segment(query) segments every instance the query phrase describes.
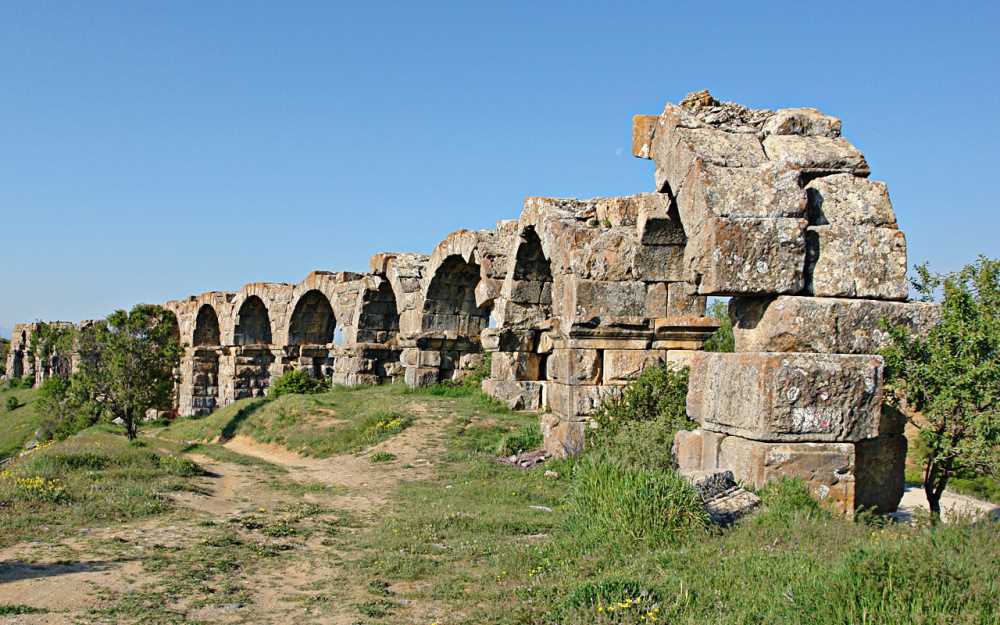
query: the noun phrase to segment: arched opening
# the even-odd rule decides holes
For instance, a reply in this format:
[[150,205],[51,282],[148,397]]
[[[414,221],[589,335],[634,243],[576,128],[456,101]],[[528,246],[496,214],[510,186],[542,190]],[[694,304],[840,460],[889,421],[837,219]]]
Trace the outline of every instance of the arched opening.
[[193,336],[193,346],[197,347],[202,346],[217,346],[221,344],[221,337],[219,321],[215,310],[210,304],[204,304],[199,309],[197,314]]
[[533,227],[529,226],[522,232],[516,255],[509,303],[519,309],[516,314],[507,314],[508,318],[521,320],[522,323],[532,324],[544,321],[552,316],[552,275],[550,261],[545,257],[539,237]]
[[21,351],[22,350],[26,349],[27,345],[27,338],[26,331],[22,330],[19,344],[20,346]]
[[336,324],[333,310],[327,297],[318,290],[310,290],[299,298],[291,317],[289,329],[289,345],[326,345],[333,342]]
[[394,293],[388,281],[382,281],[377,290],[367,290],[363,296],[362,308],[358,323],[357,336],[357,342],[386,344],[394,341],[399,331],[399,315]]
[[467,337],[475,342],[479,341],[480,332],[488,326],[491,307],[487,306],[479,307],[476,303],[475,289],[480,279],[480,266],[473,262],[466,262],[460,255],[453,255],[446,258],[434,274],[428,289],[423,308],[422,327],[423,331],[443,331],[456,337]]
[[269,315],[266,307],[263,302],[258,296],[252,295],[243,302],[238,313],[234,333],[234,345],[266,345],[272,343],[272,336]]

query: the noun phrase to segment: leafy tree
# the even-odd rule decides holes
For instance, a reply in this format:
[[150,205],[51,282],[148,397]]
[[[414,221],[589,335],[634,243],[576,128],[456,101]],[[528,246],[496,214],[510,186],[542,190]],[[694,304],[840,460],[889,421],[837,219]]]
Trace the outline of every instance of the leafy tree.
[[708,311],[709,316],[720,320],[720,328],[705,342],[704,350],[711,352],[733,352],[735,348],[735,343],[733,331],[733,325],[728,312],[728,302],[723,300],[716,299],[712,301]]
[[140,304],[128,312],[119,310],[110,315],[104,323],[97,325],[80,335],[81,364],[78,378],[82,394],[96,401],[100,406],[101,412],[111,419],[120,419],[130,440],[137,436],[138,424],[148,409],[170,406],[174,383],[173,370],[179,360],[180,350],[176,320],[173,314],[159,306]]
[[10,341],[4,338],[0,338],[0,376],[5,375],[6,371],[6,360],[9,353],[10,347]]
[[75,374],[70,377],[52,376],[45,380],[38,389],[37,402],[37,411],[45,417],[40,429],[44,439],[54,438],[62,439],[83,430],[97,422],[100,416],[100,405],[92,400],[83,384],[83,377],[79,374]]
[[925,265],[917,267],[918,278],[912,282],[925,301],[932,301],[936,293],[941,293],[941,321],[925,336],[913,336],[903,327],[889,327],[890,344],[884,351],[890,403],[903,408],[919,431],[921,445],[926,451],[923,463],[924,488],[933,517],[940,517],[940,499],[950,479],[960,472],[971,472],[982,475],[996,475],[1000,466],[1000,260],[981,258],[954,274],[933,274]]

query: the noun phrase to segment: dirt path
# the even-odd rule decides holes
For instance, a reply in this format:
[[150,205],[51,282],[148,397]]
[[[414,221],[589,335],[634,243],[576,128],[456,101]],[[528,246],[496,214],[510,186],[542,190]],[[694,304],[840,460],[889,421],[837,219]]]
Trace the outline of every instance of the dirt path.
[[[941,499],[942,516],[946,522],[958,516],[972,516],[982,514],[988,514],[994,519],[1000,520],[1000,507],[986,501],[967,496],[945,491]],[[918,486],[908,486],[905,490],[898,511],[892,515],[899,520],[908,520],[918,513],[928,513],[928,506],[926,496],[922,487]]]
[[[251,594],[248,606],[239,601],[199,607],[197,601],[172,607],[184,613],[184,619],[216,623],[278,623],[294,619],[312,623],[350,624],[358,621],[357,604],[366,598],[364,586],[352,581],[344,564],[359,554],[344,552],[340,544],[315,528],[329,526],[349,517],[357,524],[336,531],[344,533],[359,532],[380,518],[379,511],[391,501],[393,491],[403,481],[430,477],[435,458],[443,449],[442,434],[446,419],[415,403],[407,407],[418,419],[409,429],[360,454],[345,454],[323,459],[302,456],[276,445],[263,444],[241,435],[224,443],[225,449],[278,466],[281,472],[263,470],[259,465],[222,461],[197,452],[187,455],[210,474],[197,480],[195,492],[180,492],[170,495],[180,506],[173,512],[128,525],[80,530],[78,534],[53,543],[22,543],[0,550],[0,604],[17,604],[42,609],[47,613],[0,616],[0,623],[83,623],[108,621],[92,613],[113,599],[119,602],[159,581],[143,567],[150,554],[195,549],[205,536],[253,515],[272,520],[307,502],[322,511],[307,519],[313,529],[298,536],[269,542],[292,545],[295,550],[242,572],[237,582]],[[393,462],[372,463],[369,457],[378,450],[395,454]]]

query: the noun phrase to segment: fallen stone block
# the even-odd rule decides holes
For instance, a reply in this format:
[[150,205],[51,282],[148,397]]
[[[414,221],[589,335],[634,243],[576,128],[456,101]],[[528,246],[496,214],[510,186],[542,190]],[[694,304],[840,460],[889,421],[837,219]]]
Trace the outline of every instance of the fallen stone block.
[[705,429],[762,441],[858,441],[877,436],[882,400],[883,362],[881,356],[798,353],[699,353],[692,360],[687,401],[688,415]]
[[905,300],[910,292],[907,277],[907,253],[905,236],[900,230],[893,228],[855,227],[828,225],[808,227],[806,238],[807,246],[805,274],[807,292],[818,297],[834,297]]
[[803,219],[720,219],[712,218],[705,221],[699,231],[691,236],[685,251],[685,261],[689,269],[698,278],[698,293],[702,295],[750,295],[799,293],[805,285],[803,271],[806,254],[805,230],[807,222]]
[[867,177],[870,173],[870,168],[863,154],[849,142],[842,138],[833,138],[818,136],[805,137],[796,135],[770,135],[764,139],[763,146],[768,158],[773,161],[783,163],[810,176],[844,173],[850,173],[857,176]]
[[736,352],[806,352],[856,354],[877,354],[888,342],[888,334],[880,327],[883,319],[893,326],[903,326],[916,334],[925,334],[940,320],[940,306],[931,303],[893,302],[878,300],[791,296],[780,296],[775,298],[733,298],[730,303]]
[[732,471],[735,478],[739,483],[757,489],[761,488],[770,481],[783,477],[800,478],[821,503],[838,512],[852,514],[855,508],[855,446],[851,443],[781,443],[754,441],[735,436],[728,436],[721,442],[720,465]]
[[897,228],[896,218],[885,183],[855,176],[850,174],[835,174],[814,179],[807,184],[806,189],[808,200],[808,218],[811,225],[840,225],[855,226],[859,225]]
[[760,498],[739,486],[736,482],[732,472],[727,470],[683,470],[679,473],[697,491],[712,522],[724,527],[747,515],[761,504]]

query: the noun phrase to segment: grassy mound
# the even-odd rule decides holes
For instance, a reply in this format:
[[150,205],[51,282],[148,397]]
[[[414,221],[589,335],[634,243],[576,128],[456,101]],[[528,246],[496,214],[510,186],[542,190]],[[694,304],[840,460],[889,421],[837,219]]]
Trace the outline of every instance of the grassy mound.
[[[40,414],[35,403],[38,392],[34,389],[8,389],[0,390],[0,460],[14,455],[23,450],[23,446],[34,434],[44,421],[44,416]],[[8,401],[13,398],[17,401],[18,407],[11,410]]]

